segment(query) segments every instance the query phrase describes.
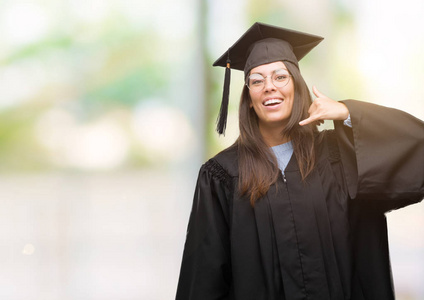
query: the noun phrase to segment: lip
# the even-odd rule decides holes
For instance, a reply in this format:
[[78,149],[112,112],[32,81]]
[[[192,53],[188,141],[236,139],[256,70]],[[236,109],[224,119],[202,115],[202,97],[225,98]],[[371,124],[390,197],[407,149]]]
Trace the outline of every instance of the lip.
[[[284,103],[284,99],[280,97],[268,97],[266,98],[262,101],[262,105],[267,108],[270,109],[278,107],[283,103]],[[271,106],[266,106],[265,104],[268,100],[272,100],[273,99],[281,100],[282,102],[278,104],[275,104]]]

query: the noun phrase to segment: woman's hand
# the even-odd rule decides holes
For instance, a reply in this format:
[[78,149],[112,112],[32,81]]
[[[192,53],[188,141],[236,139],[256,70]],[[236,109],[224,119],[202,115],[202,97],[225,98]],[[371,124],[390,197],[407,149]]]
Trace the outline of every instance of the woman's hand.
[[310,117],[298,123],[302,126],[315,122],[319,124],[323,123],[324,120],[345,120],[349,115],[349,111],[345,104],[341,102],[336,101],[326,96],[319,91],[317,89],[314,85],[313,88],[313,92],[317,98],[313,102],[308,111]]

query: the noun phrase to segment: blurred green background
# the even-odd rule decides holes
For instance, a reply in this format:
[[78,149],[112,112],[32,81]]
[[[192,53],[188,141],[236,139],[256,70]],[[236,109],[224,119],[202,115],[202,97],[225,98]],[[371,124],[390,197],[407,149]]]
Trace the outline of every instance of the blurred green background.
[[[202,0],[158,1],[104,0],[2,0],[0,4],[0,265],[0,299],[121,299],[172,299],[174,295],[197,171],[205,160],[234,142],[238,134],[237,109],[243,80],[241,72],[232,71],[229,118],[226,135],[219,137],[214,130],[221,98],[224,70],[210,66],[255,20],[323,36],[325,40],[299,64],[309,86],[315,85],[325,94],[335,99],[353,98],[399,108],[424,120],[424,18],[424,3],[419,0],[394,1],[338,0],[301,1]],[[419,204],[388,215],[394,277],[398,299],[424,299],[424,253],[424,206]],[[323,128],[332,127],[327,121]]]

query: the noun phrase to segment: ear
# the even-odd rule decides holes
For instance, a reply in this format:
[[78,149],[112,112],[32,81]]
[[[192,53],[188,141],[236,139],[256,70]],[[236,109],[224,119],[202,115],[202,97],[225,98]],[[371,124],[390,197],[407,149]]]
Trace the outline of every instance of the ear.
[[249,104],[249,108],[253,108],[253,103],[250,95],[250,91],[248,91],[247,97]]

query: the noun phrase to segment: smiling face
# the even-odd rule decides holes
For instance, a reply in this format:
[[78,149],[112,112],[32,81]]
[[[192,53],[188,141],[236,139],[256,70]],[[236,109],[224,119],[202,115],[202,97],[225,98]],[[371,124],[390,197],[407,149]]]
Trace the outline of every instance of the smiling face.
[[284,63],[280,61],[267,64],[261,65],[252,69],[249,75],[258,74],[265,78],[265,84],[262,90],[256,90],[250,89],[249,93],[251,100],[250,107],[253,107],[259,120],[259,126],[261,130],[273,129],[278,128],[283,129],[291,115],[294,98],[294,84],[292,78],[289,78],[289,82],[283,87],[276,87],[273,82],[272,78],[278,70],[278,74],[285,73],[289,76],[289,73]]

